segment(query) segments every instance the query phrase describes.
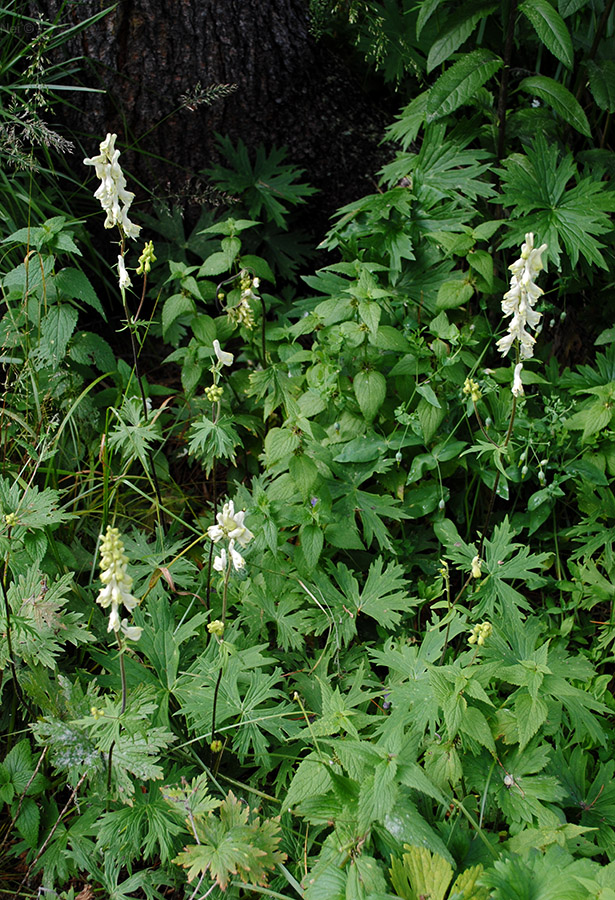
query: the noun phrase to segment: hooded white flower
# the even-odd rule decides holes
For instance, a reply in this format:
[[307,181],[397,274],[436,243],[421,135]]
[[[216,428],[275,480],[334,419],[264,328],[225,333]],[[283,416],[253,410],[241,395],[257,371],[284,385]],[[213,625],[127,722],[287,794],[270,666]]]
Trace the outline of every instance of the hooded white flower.
[[535,330],[542,315],[533,308],[544,291],[533,282],[543,268],[541,255],[547,248],[546,244],[534,249],[534,233],[527,233],[525,242],[522,246],[521,257],[509,267],[512,274],[510,290],[505,294],[502,303],[502,310],[505,317],[512,316],[506,335],[497,342],[498,351],[504,356],[508,354],[515,340],[519,340],[519,354],[522,360],[532,358],[535,339],[527,330],[528,327]]
[[[117,633],[121,630],[125,632],[125,627],[120,620],[120,609],[123,605],[130,613],[138,605],[139,600],[130,593],[132,585],[132,578],[127,572],[128,559],[124,552],[124,548],[117,528],[108,527],[106,533],[102,540],[101,547],[101,570],[100,578],[104,586],[99,592],[96,602],[104,608],[110,608],[108,631]],[[139,639],[132,636],[133,640]]]
[[[210,526],[207,531],[209,537],[215,544],[222,539],[227,539],[234,544],[235,540],[240,546],[245,547],[254,536],[244,524],[245,512],[241,511],[235,512],[233,500],[224,505],[221,513],[216,516],[218,524]],[[232,552],[230,544],[229,545],[229,552]]]
[[94,195],[100,202],[107,215],[104,225],[105,228],[111,228],[118,224],[128,238],[137,238],[141,228],[128,220],[128,212],[135,195],[126,190],[126,181],[119,162],[120,151],[115,148],[116,134],[108,133],[105,140],[101,142],[98,156],[84,159],[84,165],[94,165],[97,177],[101,179],[101,184]]
[[131,280],[125,265],[124,258],[121,254],[118,257],[118,269],[119,283],[120,289],[126,289],[131,286]]
[[229,352],[222,350],[219,342],[216,338],[213,342],[213,348],[217,358],[221,365],[228,366],[232,365],[234,358],[233,354]]
[[519,363],[515,366],[514,373],[512,390],[513,396],[518,397],[524,395],[524,391],[521,373],[523,369],[523,363]]
[[245,560],[241,555],[234,547],[234,540],[229,541],[229,552],[228,556],[225,548],[221,549],[220,555],[215,557],[213,563],[214,570],[221,572],[225,572],[226,571],[229,554],[234,570],[239,571],[245,567]]

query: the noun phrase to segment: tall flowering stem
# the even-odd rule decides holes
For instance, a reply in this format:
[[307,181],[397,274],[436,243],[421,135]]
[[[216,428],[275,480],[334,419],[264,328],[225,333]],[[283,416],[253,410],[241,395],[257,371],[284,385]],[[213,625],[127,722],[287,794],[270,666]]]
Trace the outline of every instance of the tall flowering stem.
[[[100,579],[103,584],[96,601],[102,608],[110,610],[107,631],[115,634],[118,645],[122,700],[121,705],[121,714],[125,712],[127,700],[127,688],[124,656],[126,640],[138,641],[142,631],[141,627],[130,625],[128,618],[119,618],[124,608],[131,613],[140,602],[131,592],[132,579],[127,570],[129,561],[118,529],[108,525],[105,535],[101,535],[100,562],[101,571]],[[109,749],[107,785],[110,791],[114,741]]]
[[[504,295],[502,302],[502,311],[505,318],[510,318],[506,334],[496,342],[498,350],[505,358],[513,348],[516,357],[511,391],[513,398],[510,420],[504,441],[500,449],[505,450],[512,436],[518,401],[524,393],[522,378],[523,361],[533,357],[536,338],[528,329],[536,332],[542,314],[535,309],[536,303],[545,292],[534,282],[543,268],[542,255],[547,249],[547,245],[543,244],[539,247],[534,247],[534,233],[527,233],[521,249],[521,257],[508,267],[512,274],[509,291]],[[497,471],[479,547],[479,558],[482,553],[485,537],[492,512],[500,479],[500,470]]]
[[[207,534],[214,545],[223,542],[227,545],[221,548],[219,554],[213,561],[214,570],[222,573],[224,578],[221,618],[210,623],[208,629],[213,638],[217,639],[223,651],[224,645],[222,638],[224,633],[227,605],[228,584],[233,570],[239,571],[245,567],[245,561],[240,552],[236,549],[238,544],[243,550],[255,535],[244,525],[245,511],[235,511],[233,500],[223,505],[222,511],[216,515],[217,523],[208,528]],[[214,693],[212,713],[211,746],[212,754],[216,754],[218,763],[222,750],[222,743],[216,739],[216,720],[217,702],[224,666],[224,657],[219,670]]]
[[[118,227],[120,236],[120,252],[118,256],[118,282],[126,321],[130,336],[134,370],[141,396],[144,420],[147,425],[149,414],[147,400],[139,369],[137,344],[135,334],[137,321],[145,296],[147,275],[155,258],[152,241],[147,242],[139,260],[138,274],[143,274],[143,289],[141,299],[136,316],[132,320],[129,314],[126,292],[131,286],[132,282],[125,264],[126,239],[137,239],[142,228],[130,220],[128,214],[135,195],[127,189],[126,179],[119,161],[120,152],[115,146],[117,135],[109,132],[99,146],[99,155],[84,159],[84,165],[93,166],[101,184],[93,195],[99,200],[106,215],[104,228]],[[151,480],[156,496],[159,525],[163,525],[161,518],[162,499],[155,468],[152,451],[148,448],[147,452],[151,469]]]

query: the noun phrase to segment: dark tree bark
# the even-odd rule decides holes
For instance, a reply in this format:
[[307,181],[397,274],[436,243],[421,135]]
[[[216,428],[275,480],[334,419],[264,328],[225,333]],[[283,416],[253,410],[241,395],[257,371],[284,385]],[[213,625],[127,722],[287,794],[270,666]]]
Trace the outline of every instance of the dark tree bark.
[[[214,132],[242,139],[249,146],[288,146],[290,161],[307,169],[307,178],[322,190],[320,203],[327,213],[371,189],[368,180],[379,166],[378,144],[383,126],[382,115],[363,94],[355,80],[330,51],[315,42],[309,32],[306,0],[122,0],[105,18],[76,37],[63,51],[87,59],[82,81],[91,87],[104,87],[106,94],[78,94],[68,120],[72,131],[88,136],[89,145],[108,131],[118,132],[119,142],[142,152],[122,156],[132,175],[158,193],[180,194],[193,184],[195,174],[216,160]],[[102,9],[110,0],[70,0],[65,8],[75,24]],[[210,105],[185,100],[217,83],[237,85],[233,93]],[[53,18],[62,5],[62,0],[35,0],[46,18]]]

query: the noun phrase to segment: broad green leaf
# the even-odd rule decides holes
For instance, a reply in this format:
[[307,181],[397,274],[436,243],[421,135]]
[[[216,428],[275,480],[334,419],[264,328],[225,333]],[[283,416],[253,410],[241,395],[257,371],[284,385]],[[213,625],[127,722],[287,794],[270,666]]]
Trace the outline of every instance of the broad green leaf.
[[590,90],[597,104],[601,109],[611,113],[615,112],[615,62],[612,60],[605,60],[597,63],[592,60],[588,60],[585,64],[588,72]]
[[539,38],[551,53],[570,70],[574,67],[574,56],[572,42],[568,29],[560,15],[547,0],[526,0],[520,4],[519,9],[532,24]]
[[315,523],[308,523],[300,527],[299,534],[300,544],[304,559],[310,569],[315,569],[321,554],[324,542],[324,535],[322,529]]
[[456,308],[468,302],[472,297],[474,293],[474,289],[471,284],[460,280],[452,280],[443,283],[439,288],[436,303],[436,308],[440,310]]
[[318,470],[314,461],[304,453],[300,453],[291,455],[289,466],[290,474],[302,497],[306,497],[309,494],[318,479]]
[[468,253],[467,260],[470,266],[478,272],[487,284],[490,289],[493,285],[493,259],[490,254],[482,250],[479,250]]
[[436,82],[431,88],[426,109],[426,122],[433,122],[449,114],[460,107],[472,101],[477,90],[491,78],[503,65],[502,59],[489,51],[480,49],[464,55],[447,70]]
[[417,20],[416,31],[417,38],[420,38],[420,35],[427,22],[443,1],[444,0],[422,0]]
[[538,697],[533,697],[528,693],[522,692],[515,699],[515,711],[517,719],[517,724],[519,736],[519,746],[522,751],[529,741],[543,724],[547,718],[548,712],[548,707],[546,703]]
[[435,68],[450,57],[468,38],[480,20],[498,8],[498,4],[481,0],[473,0],[454,12],[446,24],[446,29],[434,42],[429,51],[426,68],[427,74]]
[[32,355],[37,363],[58,368],[66,353],[68,343],[77,325],[78,311],[73,307],[67,304],[52,306],[41,321],[40,340]]
[[280,428],[276,427],[269,430],[265,440],[265,455],[267,465],[272,465],[278,461],[288,457],[290,463],[290,455],[299,447],[300,441],[300,436],[287,428]]
[[374,419],[384,401],[386,394],[386,378],[382,373],[374,371],[369,371],[365,372],[360,372],[355,375],[353,382],[353,389],[360,408],[366,420],[370,422]]
[[93,287],[86,275],[80,270],[70,267],[66,267],[59,271],[53,278],[53,286],[57,291],[60,298],[69,299],[77,299],[93,307],[101,316],[106,322],[106,316],[104,311]]
[[559,12],[563,18],[567,18],[589,4],[590,0],[558,0],[558,6]]
[[546,76],[539,75],[526,78],[521,81],[519,88],[541,99],[551,107],[558,115],[579,132],[587,137],[591,137],[591,130],[586,116],[581,106],[571,92],[561,84],[553,79]]
[[202,265],[199,270],[199,276],[216,276],[228,272],[232,265],[233,260],[229,258],[229,254],[222,251],[217,251],[209,256]]
[[419,403],[417,409],[417,413],[423,433],[425,444],[429,444],[435,435],[445,415],[445,410],[440,407],[433,406],[424,396]]
[[185,294],[174,294],[165,301],[162,312],[162,327],[163,337],[166,337],[168,331],[173,324],[180,316],[192,314],[195,312],[195,303],[193,299]]

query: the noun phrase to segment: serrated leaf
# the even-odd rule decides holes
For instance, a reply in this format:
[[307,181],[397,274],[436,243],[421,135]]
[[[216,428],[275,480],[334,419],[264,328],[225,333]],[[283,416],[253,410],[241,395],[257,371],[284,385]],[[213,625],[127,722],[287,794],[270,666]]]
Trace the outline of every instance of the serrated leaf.
[[522,751],[530,740],[536,733],[546,720],[548,713],[548,707],[546,703],[538,697],[532,697],[529,693],[523,692],[518,694],[515,700],[515,709],[519,738],[519,747]]
[[299,446],[301,439],[299,435],[287,428],[280,428],[276,427],[269,430],[266,436],[264,445],[266,464],[270,466],[282,459],[288,458],[290,463],[290,457]]
[[487,3],[483,0],[474,0],[474,2],[464,4],[460,9],[455,11],[447,22],[445,30],[433,43],[429,51],[425,72],[429,73],[456,52],[471,34],[479,21],[498,8],[498,3]]
[[458,280],[451,280],[443,283],[439,288],[436,303],[436,308],[440,310],[451,309],[456,308],[466,303],[472,298],[474,291],[472,285],[464,281]]
[[465,55],[451,66],[436,82],[430,90],[426,111],[426,121],[430,123],[450,114],[461,106],[471,102],[477,90],[497,72],[503,64],[502,59],[489,51],[479,49]]
[[310,569],[315,569],[321,554],[324,542],[324,535],[322,529],[315,523],[308,523],[300,527],[299,536],[300,544],[304,559]]
[[524,78],[519,85],[519,89],[538,97],[550,106],[558,115],[579,132],[587,137],[591,137],[591,130],[585,113],[573,94],[565,87],[554,79],[540,75]]
[[185,315],[193,314],[196,308],[193,298],[185,294],[174,294],[165,301],[162,312],[162,329],[164,339],[173,324],[180,316]]
[[417,18],[416,31],[417,38],[419,38],[422,31],[429,19],[441,4],[444,0],[423,0],[420,5],[419,13]]
[[76,327],[78,318],[78,311],[73,307],[66,304],[61,304],[53,307],[42,317],[39,343],[32,354],[37,363],[57,368],[64,358],[69,341]]
[[354,393],[362,413],[366,420],[370,422],[374,419],[384,401],[386,394],[386,378],[381,372],[373,371],[360,372],[355,375],[353,382],[353,387]]
[[558,8],[560,13],[563,18],[566,18],[572,15],[588,4],[591,0],[558,0]]
[[229,262],[229,255],[222,251],[217,251],[209,256],[200,267],[199,272],[200,276],[216,276],[228,272],[232,264],[232,258]]
[[493,285],[493,259],[490,254],[485,251],[479,250],[468,253],[467,258],[469,265],[479,273],[485,281],[490,289]]
[[71,267],[65,267],[58,272],[53,278],[52,285],[61,297],[65,299],[76,299],[89,305],[95,309],[100,315],[105,322],[107,319],[105,313],[93,287],[86,275],[81,270]]
[[597,104],[601,109],[611,113],[615,112],[615,62],[612,60],[604,60],[598,63],[589,60],[585,63],[588,73],[590,90]]
[[314,461],[303,452],[298,454],[293,454],[290,459],[289,470],[290,474],[302,497],[306,497],[309,495],[319,478],[318,469]]
[[574,56],[571,36],[561,16],[547,0],[525,0],[518,8],[523,13],[533,26],[539,38],[551,53],[570,70],[574,67]]

